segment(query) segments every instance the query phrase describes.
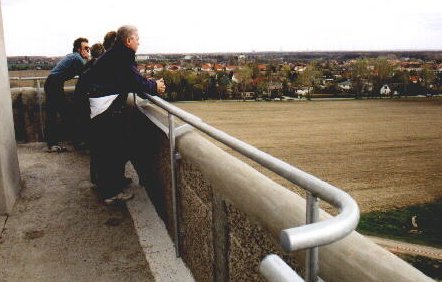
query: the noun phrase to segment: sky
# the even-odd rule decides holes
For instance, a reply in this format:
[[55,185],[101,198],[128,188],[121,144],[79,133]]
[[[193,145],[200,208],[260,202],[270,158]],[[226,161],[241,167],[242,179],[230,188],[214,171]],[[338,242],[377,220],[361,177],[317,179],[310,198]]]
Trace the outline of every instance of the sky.
[[165,53],[188,53],[288,51],[405,50],[442,50],[442,0],[274,0],[270,1],[254,0],[224,0],[220,1],[202,0],[165,0],[157,1],[141,0],[107,1],[75,0],[0,0],[2,13],[4,36],[7,56],[62,56],[71,52],[73,41],[79,37],[87,37],[91,45],[97,42],[102,42],[105,33],[127,24],[136,26],[139,31],[140,41],[139,54]]

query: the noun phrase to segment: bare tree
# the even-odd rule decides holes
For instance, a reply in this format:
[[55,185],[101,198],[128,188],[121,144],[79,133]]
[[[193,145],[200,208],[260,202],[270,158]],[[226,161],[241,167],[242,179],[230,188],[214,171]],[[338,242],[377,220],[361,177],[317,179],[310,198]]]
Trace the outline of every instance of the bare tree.
[[382,86],[383,85],[388,82],[388,81],[391,76],[393,69],[393,67],[385,57],[382,57],[375,59],[373,63],[374,67],[373,72],[374,83],[374,87],[375,93],[379,93],[379,90]]
[[298,80],[300,84],[307,87],[307,99],[311,101],[311,91],[315,86],[319,84],[319,81],[322,75],[322,73],[317,67],[315,62],[313,62],[308,64],[303,72],[299,75]]
[[364,59],[358,59],[354,62],[351,65],[351,75],[352,87],[355,92],[356,98],[360,97],[364,92],[366,87],[366,83],[368,82],[370,77],[369,64],[367,59],[363,58]]
[[426,91],[430,90],[433,86],[433,85],[436,80],[436,75],[429,65],[424,65],[422,71],[422,78],[423,86],[425,87]]
[[248,66],[243,66],[236,72],[236,76],[239,81],[240,84],[242,89],[240,90],[244,91],[247,91],[248,86],[251,82],[252,78],[252,69]]

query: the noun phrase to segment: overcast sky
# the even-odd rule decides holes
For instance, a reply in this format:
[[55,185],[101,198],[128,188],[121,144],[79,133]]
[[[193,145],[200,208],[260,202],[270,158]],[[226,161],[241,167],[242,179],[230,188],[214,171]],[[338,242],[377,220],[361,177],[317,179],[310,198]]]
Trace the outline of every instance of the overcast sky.
[[102,40],[105,33],[125,24],[138,26],[141,43],[138,53],[190,53],[213,52],[291,51],[336,50],[442,50],[442,0],[434,0],[275,0],[269,1],[253,0],[224,0],[220,1],[200,0],[170,0],[152,1],[144,0],[104,1],[78,0],[74,1],[48,0],[0,0],[1,4],[6,51],[8,56],[25,55],[62,56],[72,51],[72,43],[76,37],[87,37],[91,45]]

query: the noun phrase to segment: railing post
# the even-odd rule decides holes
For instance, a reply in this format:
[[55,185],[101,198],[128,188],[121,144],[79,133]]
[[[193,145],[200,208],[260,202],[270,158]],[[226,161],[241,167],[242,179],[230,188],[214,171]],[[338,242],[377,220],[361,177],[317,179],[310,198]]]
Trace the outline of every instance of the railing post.
[[170,154],[171,175],[172,193],[172,203],[175,234],[174,242],[175,241],[176,256],[180,258],[179,247],[178,224],[177,206],[176,189],[176,157],[175,140],[174,117],[171,113],[168,114],[169,130]]
[[43,110],[42,104],[43,104],[44,95],[44,91],[41,90],[40,80],[37,77],[36,82],[37,90],[37,94],[39,106],[39,114],[41,130],[42,137],[45,139],[44,125]]
[[[149,100],[169,113],[169,134],[170,142],[174,142],[173,121],[172,115],[176,116],[184,122],[205,133],[209,136],[219,141],[245,156],[287,179],[294,184],[308,191],[306,209],[306,217],[307,225],[290,228],[280,231],[280,244],[287,251],[301,250],[311,247],[306,252],[306,260],[305,275],[306,281],[321,281],[318,275],[318,246],[330,244],[343,238],[352,232],[356,227],[359,220],[359,210],[356,202],[345,192],[295,167],[272,156],[205,123],[201,119],[170,104],[158,97],[147,94]],[[340,212],[336,217],[319,222],[319,206],[318,197],[339,208]],[[175,144],[171,144],[171,158],[172,166],[175,166],[174,150]],[[175,172],[173,168],[173,183],[175,183]],[[177,219],[175,203],[175,215]]]
[[[314,247],[306,250],[305,273],[305,281],[310,282],[318,282],[318,277],[319,266],[318,257],[319,259],[318,247]],[[306,224],[309,224],[317,222],[319,218],[319,199],[311,193],[307,191],[306,210]]]

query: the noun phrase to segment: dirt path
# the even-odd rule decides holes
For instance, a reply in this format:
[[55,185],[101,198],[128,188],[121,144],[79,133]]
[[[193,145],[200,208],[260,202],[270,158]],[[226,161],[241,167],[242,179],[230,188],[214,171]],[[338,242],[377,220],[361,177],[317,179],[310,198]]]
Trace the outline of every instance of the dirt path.
[[377,244],[387,249],[393,253],[398,253],[402,254],[415,255],[423,256],[435,259],[442,260],[442,249],[426,246],[414,244],[388,239],[377,237],[369,236],[365,236],[370,239]]

